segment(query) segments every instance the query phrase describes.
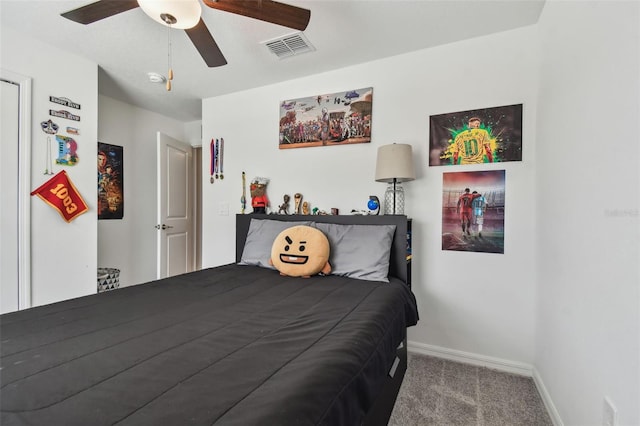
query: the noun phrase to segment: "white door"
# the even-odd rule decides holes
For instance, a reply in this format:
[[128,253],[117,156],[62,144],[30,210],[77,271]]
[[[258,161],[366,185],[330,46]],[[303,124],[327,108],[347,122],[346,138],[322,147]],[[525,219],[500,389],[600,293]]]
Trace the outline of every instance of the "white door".
[[30,219],[31,161],[31,78],[0,68],[1,91],[0,96],[0,135],[3,147],[3,161],[0,165],[0,185],[2,192],[0,207],[0,313],[31,307]]
[[16,311],[19,307],[18,247],[18,177],[18,157],[19,135],[19,86],[9,82],[1,81],[0,100],[0,108],[1,124],[0,129],[3,148],[3,157],[9,161],[0,161],[0,184],[2,188],[2,197],[0,197],[0,239],[1,243],[0,256],[1,261],[0,278],[0,313]]
[[158,131],[157,141],[158,147],[157,159],[158,165],[158,177],[157,240],[157,279],[194,271],[194,209],[192,161],[192,146],[176,140]]

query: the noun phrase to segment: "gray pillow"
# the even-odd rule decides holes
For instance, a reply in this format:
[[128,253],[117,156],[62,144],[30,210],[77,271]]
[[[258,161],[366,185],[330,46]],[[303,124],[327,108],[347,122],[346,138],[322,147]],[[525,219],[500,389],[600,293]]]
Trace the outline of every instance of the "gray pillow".
[[254,265],[272,269],[276,269],[269,264],[273,242],[280,232],[288,228],[298,225],[310,225],[312,221],[282,221],[266,219],[255,219],[251,218],[249,229],[240,262],[237,264],[246,265]]
[[332,269],[331,274],[365,280],[389,282],[388,276],[391,248],[396,227],[395,225],[352,225],[321,223],[313,224],[326,235],[330,243],[330,257],[329,262]]

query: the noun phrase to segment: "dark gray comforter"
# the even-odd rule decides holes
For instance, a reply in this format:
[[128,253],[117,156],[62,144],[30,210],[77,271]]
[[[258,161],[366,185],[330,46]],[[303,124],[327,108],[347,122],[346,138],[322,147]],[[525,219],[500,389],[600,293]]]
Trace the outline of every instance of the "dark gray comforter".
[[357,425],[372,403],[395,356],[395,349],[405,336],[406,327],[417,323],[416,301],[407,287],[400,282],[376,283],[334,276],[305,278],[282,277],[273,270],[233,264],[0,316],[1,349],[0,396],[3,426],[18,424],[59,425],[189,425]]

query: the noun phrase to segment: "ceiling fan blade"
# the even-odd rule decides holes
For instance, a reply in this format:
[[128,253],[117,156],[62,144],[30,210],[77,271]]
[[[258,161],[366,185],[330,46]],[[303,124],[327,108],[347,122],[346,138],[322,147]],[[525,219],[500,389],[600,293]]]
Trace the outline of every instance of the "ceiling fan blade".
[[110,0],[102,0],[87,5],[61,14],[61,16],[76,22],[86,25],[111,16],[139,7],[137,0],[120,0],[116,1]]
[[201,17],[198,24],[194,27],[189,29],[185,29],[185,31],[200,54],[208,67],[216,67],[226,65],[227,62],[221,51],[209,31]]
[[302,31],[306,29],[310,19],[310,11],[306,9],[270,0],[203,0],[204,4],[212,8],[280,25]]

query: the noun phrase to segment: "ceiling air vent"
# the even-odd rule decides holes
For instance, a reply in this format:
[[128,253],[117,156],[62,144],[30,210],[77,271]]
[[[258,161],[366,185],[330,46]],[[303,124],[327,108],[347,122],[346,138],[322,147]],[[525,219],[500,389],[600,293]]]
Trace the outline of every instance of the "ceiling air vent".
[[292,34],[263,42],[271,52],[281,59],[312,51],[315,51],[315,49],[302,32],[298,33]]

